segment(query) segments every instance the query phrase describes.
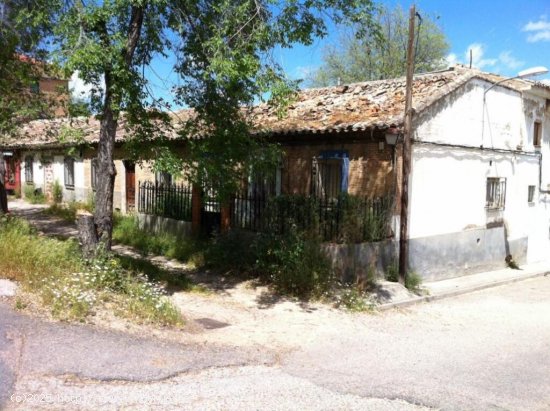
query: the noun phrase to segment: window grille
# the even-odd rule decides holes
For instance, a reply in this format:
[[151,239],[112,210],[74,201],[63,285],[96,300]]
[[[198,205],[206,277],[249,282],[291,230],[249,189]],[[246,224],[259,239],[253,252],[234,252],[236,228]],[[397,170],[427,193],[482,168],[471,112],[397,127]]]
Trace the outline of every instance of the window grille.
[[25,159],[25,182],[28,184],[33,184],[34,181],[33,176],[33,157],[28,155]]
[[506,190],[506,178],[496,178],[492,177],[487,179],[486,190],[486,208],[494,210],[500,210],[504,209],[505,204]]
[[74,189],[74,165],[75,159],[69,157],[64,159],[64,177],[65,187],[68,189]]

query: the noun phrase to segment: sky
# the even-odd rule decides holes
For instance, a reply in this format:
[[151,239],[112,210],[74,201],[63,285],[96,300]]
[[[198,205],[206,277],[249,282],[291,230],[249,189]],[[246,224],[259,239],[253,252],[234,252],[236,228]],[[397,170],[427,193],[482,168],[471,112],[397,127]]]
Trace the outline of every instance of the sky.
[[[512,77],[522,70],[537,66],[544,66],[550,68],[550,0],[416,0],[416,9],[422,14],[436,20],[447,37],[450,44],[450,51],[447,57],[449,64],[461,63],[469,65],[469,54],[472,49],[472,65],[482,70]],[[274,57],[292,79],[301,79],[321,65],[324,47],[338,41],[338,31],[333,27],[328,37],[316,41],[309,47],[298,46],[288,50],[274,50]],[[146,74],[154,94],[168,101],[172,100],[172,87],[178,84],[178,79],[172,68],[176,57],[172,55],[165,59],[156,59],[153,66]],[[391,8],[399,4],[404,10],[408,10],[413,1],[403,1],[387,0],[379,2]],[[79,84],[75,77],[72,86],[78,94],[86,85]],[[536,78],[550,83],[550,74]]]
[[[472,65],[482,70],[508,76],[515,76],[519,71],[536,66],[545,66],[550,68],[550,0],[419,0],[414,2],[421,15],[430,16],[440,26],[450,42],[450,52],[447,58],[449,64],[461,63],[469,65],[469,50],[472,49]],[[321,65],[323,50],[327,45],[338,40],[338,34],[334,31],[328,38],[318,41],[311,47],[298,47],[293,50],[280,52],[280,60],[287,73],[294,78],[300,78]],[[381,2],[391,8],[399,4],[405,10],[409,9],[414,1],[386,1]],[[550,75],[539,77],[550,81]]]

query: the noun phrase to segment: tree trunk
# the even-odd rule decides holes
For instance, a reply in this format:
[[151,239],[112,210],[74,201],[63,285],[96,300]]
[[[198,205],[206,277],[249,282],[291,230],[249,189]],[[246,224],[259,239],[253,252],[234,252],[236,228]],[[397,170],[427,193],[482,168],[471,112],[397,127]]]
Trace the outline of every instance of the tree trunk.
[[114,157],[114,145],[118,123],[118,120],[110,106],[111,94],[108,90],[110,90],[111,84],[110,75],[105,75],[106,93],[106,100],[110,103],[105,105],[101,122],[100,135],[98,151],[98,182],[96,190],[94,219],[97,235],[97,240],[103,247],[105,251],[110,251],[112,243],[113,215],[113,207],[114,185],[116,174],[116,170],[113,159]]
[[87,212],[78,212],[76,219],[78,231],[79,231],[79,239],[82,246],[82,251],[85,258],[93,258],[96,254],[97,248],[98,238],[93,215]]
[[[90,227],[90,222],[83,220],[79,227],[81,240],[84,253],[89,253],[91,249],[99,247],[107,252],[111,250],[112,242],[113,218],[113,200],[116,171],[114,163],[114,147],[118,123],[118,108],[121,102],[120,91],[114,92],[115,88],[124,89],[126,80],[113,72],[107,67],[104,74],[105,84],[105,94],[101,116],[99,142],[97,159],[98,163],[97,185],[95,197],[94,227]],[[131,70],[135,51],[139,41],[144,15],[144,6],[133,6],[131,14],[126,44],[122,51],[122,55],[127,70]],[[110,45],[110,38],[105,23],[100,35],[106,47]]]

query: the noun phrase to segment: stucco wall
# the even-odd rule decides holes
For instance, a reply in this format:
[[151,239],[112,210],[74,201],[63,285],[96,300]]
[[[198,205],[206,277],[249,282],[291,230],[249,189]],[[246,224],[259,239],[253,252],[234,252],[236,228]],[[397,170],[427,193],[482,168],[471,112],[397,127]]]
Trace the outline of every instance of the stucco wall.
[[[410,206],[409,223],[411,267],[428,279],[437,279],[490,269],[503,267],[506,254],[511,253],[516,261],[523,262],[539,261],[550,257],[550,212],[546,195],[539,193],[539,150],[533,146],[533,122],[540,121],[543,125],[543,137],[542,141],[543,165],[550,159],[549,136],[550,125],[545,109],[546,100],[536,96],[526,95],[498,86],[489,91],[484,106],[483,93],[489,84],[476,80],[436,103],[417,118],[412,153],[412,172],[410,182]],[[488,177],[506,178],[506,196],[504,210],[486,210],[486,183]],[[528,186],[535,186],[534,202],[528,203]]]

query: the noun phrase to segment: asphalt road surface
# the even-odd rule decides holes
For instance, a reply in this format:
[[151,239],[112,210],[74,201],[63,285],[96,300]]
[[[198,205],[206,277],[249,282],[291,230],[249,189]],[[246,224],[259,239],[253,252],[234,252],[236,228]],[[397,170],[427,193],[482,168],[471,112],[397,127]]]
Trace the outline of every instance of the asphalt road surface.
[[367,314],[355,315],[346,326],[331,325],[319,339],[288,352],[275,352],[268,347],[253,349],[210,344],[184,345],[100,330],[91,327],[49,323],[27,317],[13,311],[8,304],[0,303],[0,409],[132,409],[315,410],[319,409],[394,410],[441,409],[456,410],[550,410],[550,277],[541,277],[450,299],[422,305],[409,309],[373,315]]

